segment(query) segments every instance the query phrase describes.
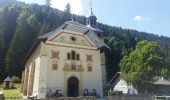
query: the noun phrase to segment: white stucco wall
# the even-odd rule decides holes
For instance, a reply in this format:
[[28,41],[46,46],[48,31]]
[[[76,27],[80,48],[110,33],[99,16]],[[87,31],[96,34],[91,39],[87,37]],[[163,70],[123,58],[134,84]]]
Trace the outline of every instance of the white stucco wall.
[[[62,44],[66,46],[62,46],[61,47],[61,43],[52,42],[48,41],[47,43],[43,44],[42,45],[42,54],[47,55],[48,59],[47,78],[47,92],[48,92],[50,88],[54,93],[57,88],[63,91],[65,90],[63,89],[68,87],[64,87],[64,76],[66,75],[68,79],[68,77],[75,76],[78,78],[80,78],[80,73],[78,72],[68,72],[64,74],[63,68],[65,62],[69,62],[69,60],[67,60],[67,53],[73,51],[73,50],[77,52],[76,53],[80,54],[80,61],[76,61],[77,64],[82,64],[85,72],[81,73],[83,78],[83,87],[81,88],[85,89],[86,88],[90,91],[88,92],[92,92],[92,89],[96,89],[97,93],[101,96],[103,96],[102,84],[101,65],[100,51],[98,50],[94,47],[81,46],[77,46],[70,44]],[[51,59],[52,55],[51,51],[60,52],[59,55],[60,60],[56,59],[56,60],[58,63],[58,69],[56,70],[52,70],[52,61],[55,59]],[[87,72],[87,65],[88,63],[86,61],[86,54],[91,55],[93,55],[93,62],[88,62],[91,63],[92,63],[92,72]],[[83,95],[83,90],[81,91]],[[56,46],[56,45],[60,45],[60,46]],[[82,48],[84,49],[81,49]],[[92,49],[94,50],[91,50]]]
[[128,92],[128,85],[126,81],[122,79],[120,79],[116,85],[115,84],[114,91],[121,91],[125,94],[129,93]]
[[120,79],[117,83],[114,88],[114,91],[122,91],[123,93],[124,94],[128,94],[126,93],[131,94],[138,94],[138,91],[132,86],[134,85],[128,85],[126,81],[124,79]]
[[[86,51],[85,53],[94,55],[94,58],[92,58],[96,61],[93,62],[92,68],[93,66],[92,72],[87,72],[87,66],[86,64],[88,63],[84,62],[85,64],[85,66],[84,66],[86,70],[85,69],[84,76],[84,85],[83,83],[84,88],[86,88],[90,90],[88,91],[92,91],[92,89],[96,89],[96,91],[100,94],[98,95],[103,96],[103,92],[102,81],[102,74],[101,67],[100,56],[100,52],[98,51]],[[84,61],[86,61],[85,59]]]
[[[27,61],[26,65],[30,65],[34,60],[35,62],[35,71],[33,89],[33,96],[37,96],[39,98],[37,99],[42,99],[46,98],[46,94],[51,90],[53,93],[58,89],[62,90],[63,94],[65,89],[67,89],[67,84],[66,86],[64,82],[68,83],[67,82],[68,78],[74,76],[76,77],[80,80],[78,81],[82,80],[82,87],[78,87],[82,89],[79,95],[82,95],[85,88],[89,90],[90,93],[94,88],[101,97],[103,96],[102,77],[101,61],[101,57],[100,52],[94,45],[95,44],[89,45],[81,45],[77,43],[78,44],[69,44],[58,42],[57,42],[55,38],[55,41],[47,41],[46,43],[42,42],[40,44],[37,48],[32,54]],[[81,64],[83,67],[84,71],[80,73],[81,72],[65,72],[63,71],[64,63],[70,63],[70,60],[67,60],[67,53],[72,51],[76,51],[80,56],[80,60],[75,63],[79,65]],[[52,51],[57,52],[59,52],[59,59],[53,59],[52,56]],[[58,70],[53,70],[52,67],[52,63],[53,61],[57,61],[58,66]],[[93,61],[92,62],[87,62],[86,59],[86,55],[92,55],[93,57],[92,56]],[[87,64],[89,63],[93,64],[92,65],[92,72],[88,72],[87,69]],[[91,43],[87,37],[86,36],[85,43]],[[80,37],[83,38],[83,37],[84,36]]]

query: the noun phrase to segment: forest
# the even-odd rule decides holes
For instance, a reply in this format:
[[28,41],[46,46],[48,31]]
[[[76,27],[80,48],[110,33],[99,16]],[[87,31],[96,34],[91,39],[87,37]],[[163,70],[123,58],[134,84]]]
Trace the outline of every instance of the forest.
[[[0,3],[0,82],[3,82],[4,78],[8,76],[14,76],[21,77],[22,71],[24,68],[24,61],[23,63],[24,58],[33,44],[37,37],[51,31],[55,29],[61,25],[66,21],[70,20],[70,12],[67,5],[65,11],[61,11],[57,9],[52,8],[47,5],[29,4],[25,4],[25,3],[13,0],[1,0]],[[105,43],[112,49],[107,54],[107,66],[106,68],[107,72],[107,76],[108,82],[114,75],[114,74],[121,70],[120,63],[124,57],[129,55],[134,50],[136,46],[139,42],[144,40],[157,42],[160,46],[162,54],[161,54],[166,63],[162,66],[166,66],[167,70],[170,71],[170,65],[168,61],[170,61],[170,38],[168,37],[155,35],[150,33],[140,32],[136,30],[130,29],[123,29],[120,27],[112,26],[104,24],[98,22],[97,25],[100,29],[104,31],[104,37]],[[87,21],[85,16],[73,15],[74,20],[83,24]],[[165,77],[169,78],[169,73]]]

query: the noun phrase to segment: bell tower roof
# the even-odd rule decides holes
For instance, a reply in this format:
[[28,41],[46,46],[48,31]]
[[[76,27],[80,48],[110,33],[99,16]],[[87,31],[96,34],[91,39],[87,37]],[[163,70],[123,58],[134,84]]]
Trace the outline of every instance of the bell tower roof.
[[93,13],[92,7],[91,9],[90,7],[89,15],[86,17],[95,16]]
[[96,26],[96,22],[97,18],[96,17],[93,13],[92,6],[92,1],[90,1],[90,9],[89,14],[86,18],[86,24],[88,27],[92,27],[95,28]]

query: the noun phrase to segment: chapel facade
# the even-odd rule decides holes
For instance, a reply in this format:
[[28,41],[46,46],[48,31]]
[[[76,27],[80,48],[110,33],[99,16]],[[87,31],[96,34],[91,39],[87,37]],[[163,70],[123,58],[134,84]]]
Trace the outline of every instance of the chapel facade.
[[91,8],[86,20],[86,25],[84,25],[74,21],[70,21],[66,22],[62,25],[53,31],[38,37],[36,41],[32,47],[25,60],[25,70],[23,71],[21,85],[21,91],[24,95],[29,96],[35,96],[39,99],[45,99],[48,93],[50,92],[54,93],[57,89],[62,92],[63,96],[77,97],[75,96],[83,96],[84,90],[88,90],[88,92],[95,90],[97,94],[101,97],[103,96],[103,91],[105,87],[106,83],[105,60],[105,52],[110,48],[104,43],[103,38],[103,31],[96,26],[96,22],[97,18],[93,13]]

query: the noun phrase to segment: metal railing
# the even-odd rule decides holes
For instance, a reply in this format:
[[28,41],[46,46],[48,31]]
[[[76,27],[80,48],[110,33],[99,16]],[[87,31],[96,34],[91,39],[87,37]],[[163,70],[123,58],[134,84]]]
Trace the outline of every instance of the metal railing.
[[154,96],[154,100],[170,100],[170,96]]

